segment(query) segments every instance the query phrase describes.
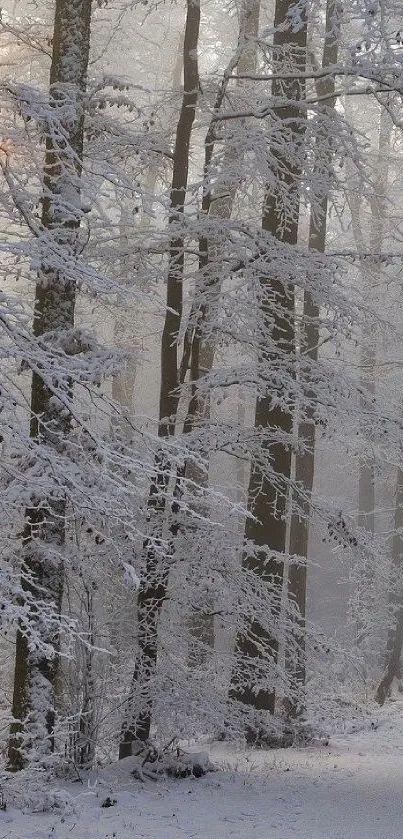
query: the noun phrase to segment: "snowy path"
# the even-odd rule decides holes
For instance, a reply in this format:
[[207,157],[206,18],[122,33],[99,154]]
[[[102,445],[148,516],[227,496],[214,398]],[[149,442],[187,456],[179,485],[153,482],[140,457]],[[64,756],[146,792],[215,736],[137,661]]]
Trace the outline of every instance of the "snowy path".
[[[403,707],[385,712],[378,729],[333,739],[328,747],[286,750],[271,752],[230,753],[217,746],[212,760],[224,759],[229,767],[226,771],[209,775],[203,779],[142,785],[128,774],[128,763],[124,762],[107,770],[87,787],[74,784],[66,788],[66,798],[72,798],[65,813],[61,810],[46,814],[23,814],[12,808],[0,813],[0,839],[231,839],[336,839],[403,839]],[[100,805],[108,795],[117,800],[113,807],[105,809]]]

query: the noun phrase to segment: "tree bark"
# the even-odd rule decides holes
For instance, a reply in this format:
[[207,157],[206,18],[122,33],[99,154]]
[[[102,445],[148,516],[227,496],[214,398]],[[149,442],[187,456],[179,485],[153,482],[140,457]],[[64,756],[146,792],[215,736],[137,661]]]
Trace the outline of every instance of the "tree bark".
[[[212,299],[203,301],[198,321],[194,331],[190,357],[190,374],[192,385],[192,393],[185,427],[190,430],[199,424],[205,427],[210,420],[211,402],[210,390],[201,394],[198,383],[212,372],[216,348],[214,337],[207,337],[208,328],[214,316],[215,308],[220,296],[222,284],[222,273],[219,261],[223,251],[222,239],[218,233],[215,237],[200,237],[199,246],[200,287],[196,289],[195,297],[209,295]],[[221,181],[221,186],[212,193],[210,181],[210,167],[216,138],[214,121],[209,127],[205,140],[204,192],[202,207],[202,214],[212,220],[223,221],[230,218],[237,189],[235,174],[240,168],[243,156],[233,139],[225,139]],[[189,662],[191,666],[200,666],[205,662],[208,650],[214,647],[214,597],[211,582],[206,578],[201,598],[197,604],[191,603],[192,612],[189,622],[190,635]],[[231,65],[238,75],[256,72],[257,48],[256,44],[259,26],[260,0],[247,0],[241,12],[237,52]],[[194,462],[186,465],[186,477],[203,490],[208,486],[208,469],[198,468]],[[206,515],[207,511],[196,501],[200,515]]]
[[388,634],[386,654],[386,665],[384,674],[377,688],[375,699],[382,706],[389,693],[394,679],[400,675],[400,665],[403,642],[403,588],[401,580],[403,553],[403,471],[399,468],[397,472],[394,526],[394,532],[392,544],[392,571],[390,604],[393,610],[392,625]]
[[[385,203],[387,196],[388,168],[388,154],[393,124],[387,112],[382,109],[380,117],[378,152],[378,173],[375,184],[375,193],[371,202],[371,213],[369,246],[366,251],[374,254],[373,259],[366,258],[362,263],[361,273],[363,278],[366,296],[379,287],[380,275],[380,257],[384,237],[385,217]],[[360,458],[359,469],[358,508],[358,524],[374,536],[375,531],[375,469],[373,456],[369,455]],[[365,412],[375,393],[376,335],[371,323],[363,336],[361,351],[361,368],[360,381],[361,389],[360,406]]]
[[[297,608],[297,616],[292,618],[295,625],[293,636],[294,647],[286,656],[291,684],[291,692],[285,703],[287,715],[291,718],[299,716],[304,711],[305,657],[305,633],[307,566],[311,503],[314,476],[316,427],[315,422],[315,396],[310,384],[318,356],[319,326],[320,307],[311,293],[307,288],[304,292],[299,376],[304,390],[303,418],[298,421],[298,444],[295,459],[295,482],[298,489],[297,503],[298,509],[293,511],[291,516],[289,549],[291,560],[288,577],[288,597]],[[330,114],[335,105],[335,81],[331,69],[337,62],[342,10],[340,0],[328,0],[326,11],[325,38],[322,59],[322,69],[329,68],[329,76],[317,81],[317,98],[326,98],[326,109]],[[324,254],[326,246],[328,195],[326,191],[311,211],[308,248]],[[314,162],[314,171],[318,172],[319,166],[324,164],[329,171],[332,164],[332,154],[329,150],[325,162],[321,153],[319,161]]]
[[[286,409],[268,392],[257,397],[255,413],[255,429],[263,433],[262,445],[265,462],[252,458],[248,495],[248,509],[254,516],[246,518],[245,543],[255,545],[255,551],[245,550],[241,566],[246,574],[257,576],[271,591],[272,603],[270,610],[274,627],[280,614],[284,567],[280,557],[286,553],[286,505],[291,466],[292,408]],[[272,165],[281,173],[281,188],[285,188],[287,207],[282,202],[283,193],[276,194],[268,185],[263,208],[262,230],[281,242],[291,246],[297,244],[299,213],[299,181],[301,167],[296,150],[301,158],[305,132],[305,119],[296,103],[304,97],[304,81],[297,76],[304,73],[306,65],[307,22],[305,2],[298,10],[298,23],[291,24],[293,4],[288,0],[276,0],[273,45],[273,69],[278,76],[284,71],[297,78],[273,80],[274,115],[290,133],[295,155],[271,150]],[[261,665],[264,660],[266,670],[277,663],[279,641],[275,632],[267,629],[257,614],[253,619],[247,619],[237,635],[230,698],[258,712],[274,713],[275,707],[275,688],[269,685],[271,678],[262,678]],[[261,349],[259,363],[264,373],[276,366],[280,372],[285,362],[292,371],[295,362],[294,293],[292,285],[274,277],[261,276],[261,304],[264,326],[276,350],[274,354]],[[245,733],[248,742],[264,742],[267,734],[264,713],[256,727],[246,722]],[[281,442],[268,442],[274,431],[278,431]]]
[[[91,4],[86,0],[56,0],[49,96],[50,121],[46,141],[41,222],[45,244],[48,238],[52,246],[44,256],[36,284],[33,332],[37,338],[43,336],[49,347],[74,326],[76,288],[70,272],[64,267],[75,253],[80,222],[80,187],[84,121],[83,100],[86,84],[90,39]],[[19,770],[31,756],[46,755],[54,749],[54,701],[59,645],[59,624],[63,586],[63,547],[65,539],[65,518],[66,502],[62,483],[56,480],[50,496],[38,498],[26,511],[23,538],[22,576],[22,604],[27,611],[26,620],[21,621],[17,631],[13,701],[12,709],[14,721],[11,727],[8,756],[10,769]],[[58,454],[63,453],[70,426],[70,416],[58,394],[68,402],[71,398],[71,380],[68,376],[49,385],[52,375],[34,372],[32,378],[30,436],[38,445]],[[54,251],[60,254],[60,266],[54,267]],[[63,115],[63,109],[68,111],[68,117]]]
[[[125,290],[129,284],[133,282],[133,278],[129,278],[125,269],[125,255],[130,251],[133,237],[136,233],[136,227],[133,221],[133,213],[122,207],[120,222],[120,244],[121,254],[119,258],[121,270],[122,295],[118,295],[118,315],[114,327],[115,337],[114,344],[123,351],[131,350],[131,356],[125,359],[123,370],[112,378],[112,398],[123,409],[120,415],[114,417],[111,430],[115,434],[121,435],[124,441],[130,439],[132,431],[130,417],[133,410],[133,401],[137,370],[137,360],[134,353],[134,348],[136,344],[134,313],[123,313],[123,319],[119,308],[124,306],[126,295]],[[154,161],[144,173],[144,191],[140,223],[140,229],[143,231],[149,228],[152,215],[156,184],[160,173],[157,165]],[[183,53],[184,39],[181,33],[173,67],[172,78],[172,92],[176,95],[181,85],[181,79],[183,67]]]
[[[180,372],[178,362],[178,345],[183,303],[184,245],[183,219],[188,178],[190,139],[198,101],[199,83],[197,54],[200,20],[200,0],[188,0],[183,52],[184,84],[183,98],[176,133],[171,191],[169,224],[171,231],[167,285],[166,311],[161,343],[161,376],[158,435],[161,440],[168,439],[174,435],[179,400]],[[132,753],[133,743],[137,740],[144,741],[149,738],[152,713],[152,697],[150,688],[156,671],[158,647],[158,625],[161,609],[166,596],[169,566],[163,539],[164,517],[169,482],[171,474],[171,464],[165,448],[161,446],[156,458],[155,468],[156,476],[150,488],[148,507],[150,535],[144,542],[144,573],[138,596],[138,642],[139,648],[129,701],[129,712],[123,726],[118,758],[124,758]]]
[[[381,276],[381,256],[385,233],[385,216],[388,188],[390,143],[393,123],[386,109],[382,108],[380,114],[377,162],[374,192],[370,205],[370,217],[369,234],[367,243],[360,220],[360,197],[356,190],[351,197],[352,228],[360,260],[360,267],[365,298],[370,303],[380,286]],[[370,435],[364,426],[362,431],[366,446],[366,451],[359,459],[358,486],[358,525],[368,532],[373,537],[375,533],[375,460]],[[373,322],[369,322],[363,327],[360,364],[360,386],[359,405],[364,417],[371,409],[376,390],[377,332]],[[373,572],[371,565],[367,563],[361,571],[358,582],[356,628],[356,646],[361,646],[367,635],[365,615],[367,594],[372,584]]]

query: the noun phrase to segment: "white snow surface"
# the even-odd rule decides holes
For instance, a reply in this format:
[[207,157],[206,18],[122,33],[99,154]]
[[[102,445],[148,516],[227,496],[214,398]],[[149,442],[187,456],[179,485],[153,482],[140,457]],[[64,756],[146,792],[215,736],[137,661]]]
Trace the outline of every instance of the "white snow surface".
[[[2,788],[8,809],[0,812],[0,839],[231,839],[370,839],[403,839],[403,704],[401,700],[389,704],[385,709],[373,712],[372,729],[369,722],[362,730],[332,737],[329,745],[266,751],[244,751],[225,744],[213,744],[210,748],[210,757],[220,769],[200,779],[148,781],[143,783],[131,777],[132,758],[127,759],[100,771],[83,774],[83,783],[53,782],[45,785],[39,775],[36,781],[3,777]],[[109,809],[101,806],[107,797],[116,802]],[[32,812],[44,806],[50,808],[47,812]]]

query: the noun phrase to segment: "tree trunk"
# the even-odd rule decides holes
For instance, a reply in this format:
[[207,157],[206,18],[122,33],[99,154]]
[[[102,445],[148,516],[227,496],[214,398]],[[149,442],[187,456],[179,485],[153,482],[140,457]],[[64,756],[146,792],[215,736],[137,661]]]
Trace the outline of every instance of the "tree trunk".
[[[213,337],[206,337],[209,325],[214,318],[215,304],[219,299],[222,283],[220,260],[223,251],[222,242],[218,236],[200,239],[200,271],[202,288],[196,289],[196,297],[208,289],[215,299],[203,303],[198,323],[195,329],[191,348],[190,371],[193,394],[190,402],[186,426],[189,430],[199,424],[205,427],[210,420],[211,400],[210,390],[200,395],[197,383],[212,371],[216,349]],[[209,219],[223,221],[230,218],[237,189],[234,173],[241,167],[240,153],[235,141],[226,139],[222,167],[221,186],[213,193],[209,182],[211,161],[215,142],[215,122],[210,125],[205,141],[205,179],[202,211]],[[207,577],[204,582],[202,594],[198,603],[191,603],[192,612],[188,622],[191,636],[189,654],[190,666],[202,665],[206,659],[207,651],[214,647],[214,587]],[[256,43],[259,26],[260,0],[247,0],[241,13],[237,52],[232,64],[239,75],[255,72],[257,53]],[[186,477],[202,490],[208,487],[208,469],[199,469],[195,463],[186,465]],[[200,502],[195,502],[201,515],[206,515],[207,510],[201,508]]]
[[[361,273],[365,298],[369,304],[378,291],[381,280],[381,256],[385,233],[385,215],[388,187],[390,141],[393,123],[386,109],[382,108],[380,116],[377,165],[374,192],[370,205],[371,210],[368,241],[367,245],[360,220],[360,196],[354,191],[351,197],[352,228],[361,264]],[[358,525],[367,531],[373,537],[375,533],[375,460],[370,436],[364,426],[362,431],[366,444],[366,450],[359,460],[358,489]],[[362,337],[360,365],[360,388],[359,405],[364,417],[371,409],[376,390],[377,332],[372,321],[364,326]],[[356,641],[358,646],[362,645],[367,635],[365,615],[367,596],[373,581],[373,568],[368,563],[361,569],[357,587]]]
[[[83,104],[89,56],[91,5],[87,0],[56,0],[49,98],[50,127],[47,133],[43,184],[42,225],[45,244],[48,237],[52,240],[48,259],[45,253],[36,284],[33,330],[35,337],[42,338],[51,351],[53,343],[57,344],[63,334],[68,335],[74,325],[75,283],[66,267],[76,251],[78,229],[80,224],[80,189],[84,118]],[[17,630],[13,700],[12,710],[14,719],[11,729],[8,754],[10,769],[19,770],[31,756],[50,754],[54,747],[54,702],[59,644],[59,625],[63,587],[63,547],[65,540],[65,495],[61,481],[56,480],[49,496],[39,498],[26,511],[23,538],[22,581],[22,602],[27,614]],[[34,371],[32,379],[30,437],[41,446],[58,455],[63,453],[70,426],[70,415],[65,406],[71,399],[71,381],[67,375],[50,385],[51,373],[47,378]],[[60,266],[54,268],[54,251],[60,253]],[[62,115],[68,101],[68,117]]]
[[376,700],[379,704],[383,705],[392,685],[393,680],[400,675],[400,664],[403,641],[403,588],[401,578],[403,554],[403,471],[399,468],[397,472],[396,492],[393,541],[392,546],[391,605],[393,609],[393,623],[388,635],[386,654],[386,666],[384,675],[378,686],[376,693]]
[[125,255],[129,250],[134,232],[133,218],[122,209],[119,227],[119,241],[121,254],[119,258],[120,268],[120,283],[122,287],[122,292],[118,292],[117,297],[118,314],[114,324],[114,345],[120,350],[127,353],[130,347],[130,356],[125,357],[123,369],[119,373],[114,375],[112,381],[112,399],[120,408],[112,414],[111,429],[114,438],[126,443],[130,441],[132,433],[131,418],[133,407],[133,398],[137,369],[137,360],[135,354],[136,345],[134,315],[134,306],[127,312],[127,287],[134,279],[128,277],[125,268]]
[[[123,409],[118,416],[114,416],[112,423],[112,432],[121,436],[126,442],[130,439],[132,432],[130,419],[133,409],[133,401],[135,384],[137,372],[137,360],[133,351],[137,343],[133,310],[129,313],[123,311],[123,318],[119,307],[123,307],[127,296],[125,292],[129,283],[133,283],[133,277],[128,277],[125,268],[126,255],[130,252],[133,238],[136,234],[136,228],[133,219],[133,213],[122,208],[119,228],[121,281],[123,289],[122,295],[118,295],[118,316],[115,321],[114,330],[114,344],[123,351],[131,350],[130,356],[125,359],[123,370],[112,378],[112,398]],[[155,163],[144,172],[144,190],[140,223],[140,229],[143,231],[149,228],[152,215],[157,180],[160,173],[158,167]],[[183,33],[180,37],[172,75],[172,91],[175,95],[180,87],[183,65]]]
[[[364,283],[366,297],[379,287],[380,275],[380,257],[384,238],[385,216],[385,203],[387,196],[388,170],[388,155],[393,124],[387,112],[381,109],[378,151],[378,174],[375,184],[375,193],[371,202],[371,214],[369,246],[366,253],[373,253],[375,258],[363,260],[361,270]],[[375,475],[374,458],[370,455],[360,458],[359,473],[358,510],[358,524],[374,536],[375,530],[374,510],[375,506]],[[365,412],[375,393],[376,337],[371,323],[363,337],[361,352],[361,370],[360,381],[362,393],[360,405]]]
[[[197,52],[200,20],[200,5],[198,0],[188,0],[183,53],[184,81],[184,92],[176,134],[170,204],[169,224],[171,231],[167,285],[166,311],[161,344],[161,376],[158,435],[162,440],[174,436],[179,397],[180,373],[178,365],[178,339],[182,316],[184,259],[184,236],[182,222],[184,212],[188,178],[190,139],[197,106],[199,85]],[[166,450],[161,446],[156,458],[156,477],[150,488],[148,507],[150,535],[144,542],[144,556],[145,568],[138,598],[139,651],[133,677],[128,715],[124,723],[118,757],[123,758],[132,753],[133,742],[137,740],[145,741],[149,738],[152,712],[152,700],[151,689],[156,670],[159,615],[166,596],[168,577],[168,563],[163,539],[164,517],[171,466]]]
[[[291,684],[291,693],[285,703],[287,715],[292,718],[301,714],[304,709],[303,689],[305,682],[305,625],[308,547],[312,491],[314,478],[315,438],[315,395],[310,385],[318,357],[319,325],[319,305],[308,289],[304,293],[299,375],[304,391],[303,419],[298,421],[298,444],[295,459],[295,484],[299,488],[296,500],[299,509],[293,511],[291,516],[289,549],[291,560],[288,578],[288,597],[297,608],[297,616],[292,618],[295,628],[293,639],[295,646],[286,656]],[[325,38],[322,60],[322,69],[331,68],[337,63],[339,38],[342,10],[339,0],[328,0],[326,11]],[[324,253],[326,245],[328,191],[320,197],[317,206],[311,208],[308,249]],[[335,80],[330,70],[330,76],[317,81],[317,98],[326,98],[326,111],[334,109]],[[318,172],[319,165],[323,166],[323,154],[318,148],[319,163],[314,163],[314,171]],[[332,155],[329,151],[325,164],[330,171],[332,161]]]
[[[248,492],[248,509],[254,515],[245,521],[245,543],[255,545],[255,551],[245,550],[242,563],[243,571],[248,575],[256,575],[271,591],[271,623],[275,626],[280,613],[283,578],[283,562],[278,558],[286,552],[286,505],[291,466],[292,427],[292,407],[284,409],[269,391],[257,398],[255,413],[255,429],[263,433],[263,462],[253,457]],[[263,209],[262,230],[289,246],[297,243],[299,212],[299,179],[302,165],[296,160],[301,154],[305,131],[304,117],[295,102],[304,97],[304,81],[297,76],[304,73],[306,65],[307,20],[305,4],[298,6],[298,23],[290,21],[294,4],[287,0],[277,0],[275,8],[275,33],[273,39],[273,70],[278,75],[284,72],[297,78],[272,81],[275,118],[288,128],[295,154],[271,150],[272,163],[281,173],[278,195],[268,185]],[[237,635],[230,697],[257,712],[275,712],[275,692],[272,665],[277,663],[278,639],[276,632],[267,629],[257,614],[253,619],[247,619]],[[280,371],[285,363],[293,370],[295,353],[294,314],[294,293],[292,285],[273,277],[261,276],[261,305],[264,324],[276,351],[269,354],[262,346],[259,361],[264,377],[275,366]],[[267,733],[264,713],[256,726],[246,723],[245,732],[248,742],[264,742]],[[272,443],[267,441],[276,429],[282,441]],[[262,616],[269,605],[262,603]],[[262,662],[266,671],[266,675],[261,674]],[[281,201],[285,192],[286,206]]]

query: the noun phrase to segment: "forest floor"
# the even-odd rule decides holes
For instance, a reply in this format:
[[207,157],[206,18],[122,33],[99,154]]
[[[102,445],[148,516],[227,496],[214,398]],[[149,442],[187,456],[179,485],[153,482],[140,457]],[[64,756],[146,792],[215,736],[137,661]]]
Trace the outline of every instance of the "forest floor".
[[[2,787],[6,808],[0,812],[0,839],[231,839],[386,839],[403,839],[403,701],[398,700],[375,712],[358,731],[332,737],[329,744],[282,750],[244,752],[223,744],[212,745],[209,757],[220,769],[200,779],[145,781],[135,780],[130,773],[133,764],[131,758],[85,777],[83,782],[44,785],[40,778],[24,782],[4,777]],[[109,797],[110,807],[103,806]]]

